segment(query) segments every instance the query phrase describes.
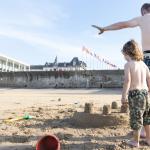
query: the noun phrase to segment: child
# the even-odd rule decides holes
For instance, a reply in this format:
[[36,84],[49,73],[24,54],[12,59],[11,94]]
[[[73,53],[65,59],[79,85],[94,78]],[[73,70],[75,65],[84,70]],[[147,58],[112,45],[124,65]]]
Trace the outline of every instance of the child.
[[[150,114],[148,114],[149,107],[148,96],[148,91],[150,91],[150,76],[148,67],[145,64],[142,60],[143,60],[143,54],[138,45],[134,40],[132,40],[128,42],[123,46],[122,52],[127,62],[124,67],[125,77],[123,88],[122,97],[121,101],[124,106],[127,102],[127,100],[128,99],[130,114],[130,125],[133,130],[133,138],[132,140],[128,140],[127,143],[128,144],[135,147],[139,147],[140,133],[143,124],[146,132],[146,142],[150,147]],[[127,98],[127,94],[128,94],[128,98]]]

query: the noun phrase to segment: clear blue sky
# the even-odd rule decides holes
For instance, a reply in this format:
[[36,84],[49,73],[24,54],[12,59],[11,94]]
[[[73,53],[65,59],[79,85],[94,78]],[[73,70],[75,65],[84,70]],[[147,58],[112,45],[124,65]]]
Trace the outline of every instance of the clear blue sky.
[[108,25],[115,22],[120,21],[128,20],[141,15],[140,12],[141,5],[146,2],[150,2],[146,0],[80,0],[1,0],[0,11],[0,52],[6,55],[25,62],[31,64],[43,64],[47,61],[50,62],[54,61],[55,56],[58,55],[58,61],[70,61],[74,55],[75,56],[84,59],[81,49],[83,45],[91,49],[98,54],[106,58],[112,62],[122,68],[124,61],[122,55],[120,52],[122,45],[129,39],[133,38],[139,42],[141,42],[140,35],[140,31],[138,28],[132,29],[127,29],[118,31],[108,32],[100,36],[97,36],[97,32],[94,28],[90,28],[92,24],[96,24],[102,26]]

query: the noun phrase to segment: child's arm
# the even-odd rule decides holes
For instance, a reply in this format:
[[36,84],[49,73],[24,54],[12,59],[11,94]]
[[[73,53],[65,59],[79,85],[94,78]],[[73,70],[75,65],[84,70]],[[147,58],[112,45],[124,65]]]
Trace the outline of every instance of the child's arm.
[[126,63],[125,67],[124,68],[124,81],[122,95],[122,99],[121,100],[122,104],[127,102],[127,94],[130,87],[131,80],[130,69],[129,63]]
[[147,84],[149,92],[150,92],[150,73],[148,68],[147,66],[146,74]]

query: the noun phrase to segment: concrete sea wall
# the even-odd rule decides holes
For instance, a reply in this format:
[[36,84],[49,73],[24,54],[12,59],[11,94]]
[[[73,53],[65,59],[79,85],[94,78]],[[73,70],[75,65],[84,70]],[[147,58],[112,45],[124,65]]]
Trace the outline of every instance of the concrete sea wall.
[[1,72],[0,75],[0,87],[6,87],[25,88],[103,88],[101,87],[108,88],[117,88],[122,87],[123,81],[123,70],[90,70],[86,71],[74,71],[70,72],[66,71],[50,71],[44,72],[46,71],[26,72]]

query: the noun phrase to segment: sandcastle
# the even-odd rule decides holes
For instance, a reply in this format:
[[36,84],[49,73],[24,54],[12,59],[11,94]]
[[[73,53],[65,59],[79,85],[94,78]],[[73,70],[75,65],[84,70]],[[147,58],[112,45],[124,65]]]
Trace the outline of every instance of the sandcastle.
[[129,109],[128,104],[125,104],[121,106],[121,113],[128,113],[129,111]]
[[113,101],[111,107],[113,109],[118,109],[118,103],[115,101]]
[[[95,107],[93,103],[85,103],[84,112],[75,112],[71,120],[72,125],[74,125],[78,127],[95,128],[104,127],[113,126],[124,125],[124,126],[128,125],[129,117],[130,116],[126,113],[122,113],[122,112],[118,106],[117,102],[112,102],[112,104],[110,105],[105,105],[104,104],[103,109],[95,109]],[[96,111],[97,110],[99,111]]]
[[87,113],[93,113],[93,107],[94,109],[93,104],[94,103],[85,103],[85,105],[84,112]]
[[111,114],[111,106],[109,105],[104,105],[103,108],[103,114],[106,115]]

